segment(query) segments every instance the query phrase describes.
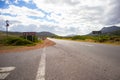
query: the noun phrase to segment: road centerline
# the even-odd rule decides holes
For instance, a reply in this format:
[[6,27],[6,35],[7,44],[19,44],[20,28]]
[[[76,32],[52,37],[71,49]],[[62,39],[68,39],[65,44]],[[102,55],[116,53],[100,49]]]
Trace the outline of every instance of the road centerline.
[[41,58],[38,69],[37,73],[36,80],[45,80],[45,72],[46,60],[45,48],[46,49],[44,46],[43,51],[41,55]]

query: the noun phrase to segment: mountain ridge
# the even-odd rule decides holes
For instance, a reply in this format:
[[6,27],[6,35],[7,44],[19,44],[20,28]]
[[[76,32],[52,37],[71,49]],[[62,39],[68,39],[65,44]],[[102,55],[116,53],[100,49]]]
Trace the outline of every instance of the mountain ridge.
[[[53,37],[58,35],[55,34],[50,32],[44,31],[40,32],[36,32],[36,35],[40,37]],[[23,32],[8,32],[9,35],[16,35],[21,36]],[[6,34],[6,31],[0,31],[2,33]]]
[[[103,27],[101,30],[97,31],[93,31],[90,33],[86,35],[103,35],[107,34],[112,35],[120,35],[120,26],[111,26],[109,27]],[[95,32],[97,33],[94,33]]]
[[120,30],[120,27],[118,26],[113,26],[109,27],[103,27],[100,31],[103,33],[108,33]]

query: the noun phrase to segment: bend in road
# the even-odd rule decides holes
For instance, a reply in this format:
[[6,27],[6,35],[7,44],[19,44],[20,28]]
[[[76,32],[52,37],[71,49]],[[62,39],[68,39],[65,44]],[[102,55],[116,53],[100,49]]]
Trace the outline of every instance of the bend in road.
[[[56,42],[56,45],[49,47],[48,47],[45,49],[40,49],[28,51],[13,53],[0,54],[0,67],[8,67],[12,66],[16,68],[10,72],[9,71],[10,74],[4,79],[7,80],[50,80],[119,80],[120,78],[120,63],[119,65],[120,59],[120,46],[115,46],[100,44],[91,43],[81,42],[68,41],[64,40],[50,39],[55,42]],[[44,78],[39,79],[38,77],[37,79],[37,75],[40,77],[38,74],[41,74],[39,73],[43,74]]]

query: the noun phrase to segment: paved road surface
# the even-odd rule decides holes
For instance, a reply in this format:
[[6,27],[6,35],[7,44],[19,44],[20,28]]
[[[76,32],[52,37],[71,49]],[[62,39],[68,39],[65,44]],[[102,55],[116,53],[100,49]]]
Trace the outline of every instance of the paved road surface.
[[56,45],[50,47],[46,47],[46,48],[28,51],[13,53],[0,54],[0,80],[120,80],[120,46],[116,46],[99,44],[82,42],[78,42],[61,40],[51,39],[52,40],[57,43],[56,44]]

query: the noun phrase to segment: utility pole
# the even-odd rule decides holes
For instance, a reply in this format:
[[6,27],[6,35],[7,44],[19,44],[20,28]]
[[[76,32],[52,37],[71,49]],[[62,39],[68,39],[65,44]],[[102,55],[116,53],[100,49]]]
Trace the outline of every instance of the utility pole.
[[10,21],[6,20],[6,35],[8,38],[8,32],[9,22]]

